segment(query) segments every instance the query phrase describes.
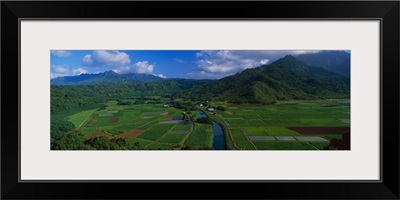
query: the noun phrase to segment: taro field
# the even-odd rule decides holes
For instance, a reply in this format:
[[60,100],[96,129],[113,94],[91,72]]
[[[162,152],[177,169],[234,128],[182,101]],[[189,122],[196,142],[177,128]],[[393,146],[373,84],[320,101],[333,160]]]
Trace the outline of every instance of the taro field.
[[182,110],[171,107],[164,107],[163,104],[149,104],[127,105],[117,105],[116,102],[109,102],[106,109],[102,110],[87,110],[68,117],[67,119],[74,123],[76,127],[85,135],[85,140],[93,137],[104,136],[108,138],[113,138],[120,137],[125,138],[133,145],[140,146],[142,150],[179,150],[184,146],[190,144],[210,147],[212,144],[212,133],[209,132],[211,125],[193,123],[189,121],[185,122],[183,120]]
[[324,150],[329,146],[332,140],[339,140],[337,149],[350,150],[350,100],[316,100],[314,101],[291,101],[279,102],[274,105],[244,105],[226,104],[226,111],[218,111],[216,115],[220,118],[229,129],[229,133],[236,148],[240,150]]

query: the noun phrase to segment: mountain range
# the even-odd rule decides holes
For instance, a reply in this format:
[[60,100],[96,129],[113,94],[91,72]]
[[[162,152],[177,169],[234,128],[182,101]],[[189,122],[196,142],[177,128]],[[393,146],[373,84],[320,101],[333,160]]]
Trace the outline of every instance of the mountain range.
[[273,103],[279,100],[307,99],[340,98],[348,98],[350,95],[350,78],[333,72],[320,67],[315,67],[298,60],[290,54],[268,65],[265,65],[255,68],[245,70],[232,76],[226,77],[208,84],[185,91],[179,94],[182,97],[189,98],[198,97],[200,93],[202,98],[227,101],[235,103],[259,103],[266,104]]
[[181,97],[196,100],[212,99],[240,103],[259,103],[266,104],[273,103],[279,100],[335,98],[350,98],[350,54],[343,51],[322,51],[318,53],[294,56],[288,55],[270,64],[261,66],[256,68],[247,69],[234,75],[217,80],[166,79],[161,78],[154,75],[146,74],[118,74],[112,71],[96,74],[82,74],[78,76],[68,76],[55,78],[51,80],[51,85],[89,85],[112,84],[122,84],[131,85],[138,91],[154,92],[159,91],[175,93],[175,97]]
[[313,66],[317,66],[344,76],[350,77],[350,53],[348,53],[344,51],[319,51],[321,52],[310,54],[303,54],[296,56],[296,59],[305,63],[306,64]]
[[70,76],[58,77],[50,80],[51,85],[82,85],[105,84],[122,84],[138,82],[156,82],[166,80],[155,75],[147,74],[136,74],[132,73],[126,74],[118,74],[113,71],[107,71],[103,73],[93,74],[83,74],[76,76]]

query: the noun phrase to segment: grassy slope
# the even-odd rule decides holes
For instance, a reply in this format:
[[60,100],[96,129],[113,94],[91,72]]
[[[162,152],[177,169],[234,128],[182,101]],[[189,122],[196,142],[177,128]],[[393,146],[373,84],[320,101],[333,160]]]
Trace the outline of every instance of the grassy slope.
[[97,109],[91,109],[93,110],[88,110],[82,111],[73,115],[72,115],[66,118],[68,119],[68,120],[74,124],[76,128],[82,123],[89,117],[91,113],[92,113]]

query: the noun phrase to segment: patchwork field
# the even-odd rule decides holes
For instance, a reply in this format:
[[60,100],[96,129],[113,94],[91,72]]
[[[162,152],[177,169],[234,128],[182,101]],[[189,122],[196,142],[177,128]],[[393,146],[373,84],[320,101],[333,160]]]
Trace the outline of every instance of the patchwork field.
[[226,107],[225,111],[218,111],[217,114],[228,127],[234,143],[239,150],[321,150],[329,146],[331,140],[340,140],[344,134],[350,134],[350,106],[349,101],[331,100],[316,100],[314,101],[287,101],[279,102],[274,105],[251,105],[229,104],[223,105]]
[[184,144],[188,144],[198,146],[207,146],[212,145],[212,132],[209,131],[212,125],[199,124],[191,122],[187,122],[183,121],[182,110],[171,107],[166,108],[161,104],[118,105],[114,102],[108,102],[106,110],[89,110],[78,113],[67,118],[85,135],[85,140],[94,137],[104,136],[108,138],[116,138],[120,137],[125,138],[133,145],[135,144],[138,148],[148,150],[167,150],[180,149]]
[[[319,101],[289,101],[279,102],[274,105],[250,105],[228,104],[224,102],[218,102],[218,106],[226,109],[209,112],[204,108],[196,107],[208,115],[212,120],[217,121],[224,126],[224,132],[230,143],[230,148],[236,150],[323,150],[335,144],[342,149],[350,149],[350,104],[335,100],[321,100]],[[67,118],[84,134],[86,139],[102,136],[109,138],[125,138],[139,149],[150,150],[176,150],[185,148],[189,146],[202,149],[212,148],[213,142],[213,127],[209,124],[204,124],[191,121],[183,121],[184,117],[183,110],[161,104],[118,105],[114,102],[109,102],[106,109],[100,110],[88,110],[72,115]],[[192,112],[194,118],[207,117],[196,112]]]

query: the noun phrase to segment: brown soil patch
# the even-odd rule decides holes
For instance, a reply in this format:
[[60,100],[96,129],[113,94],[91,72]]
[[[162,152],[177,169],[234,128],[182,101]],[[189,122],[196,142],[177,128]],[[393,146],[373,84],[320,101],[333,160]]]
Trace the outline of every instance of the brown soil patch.
[[172,118],[173,116],[169,114],[165,114],[167,115],[164,115],[161,117],[166,118]]
[[119,120],[119,118],[112,118],[107,122],[110,124],[117,123]]
[[127,138],[134,138],[145,131],[146,130],[137,129],[133,129],[129,131],[119,135],[122,137]]
[[303,135],[343,135],[347,133],[350,133],[350,127],[285,127],[291,130],[295,131]]
[[91,139],[89,138],[104,136],[108,138],[112,138],[112,136],[103,132],[99,132],[99,133],[92,134],[84,136],[85,139]]
[[331,142],[331,146],[332,146],[340,150],[350,150],[350,132],[343,134],[343,135],[341,140],[333,139]]

